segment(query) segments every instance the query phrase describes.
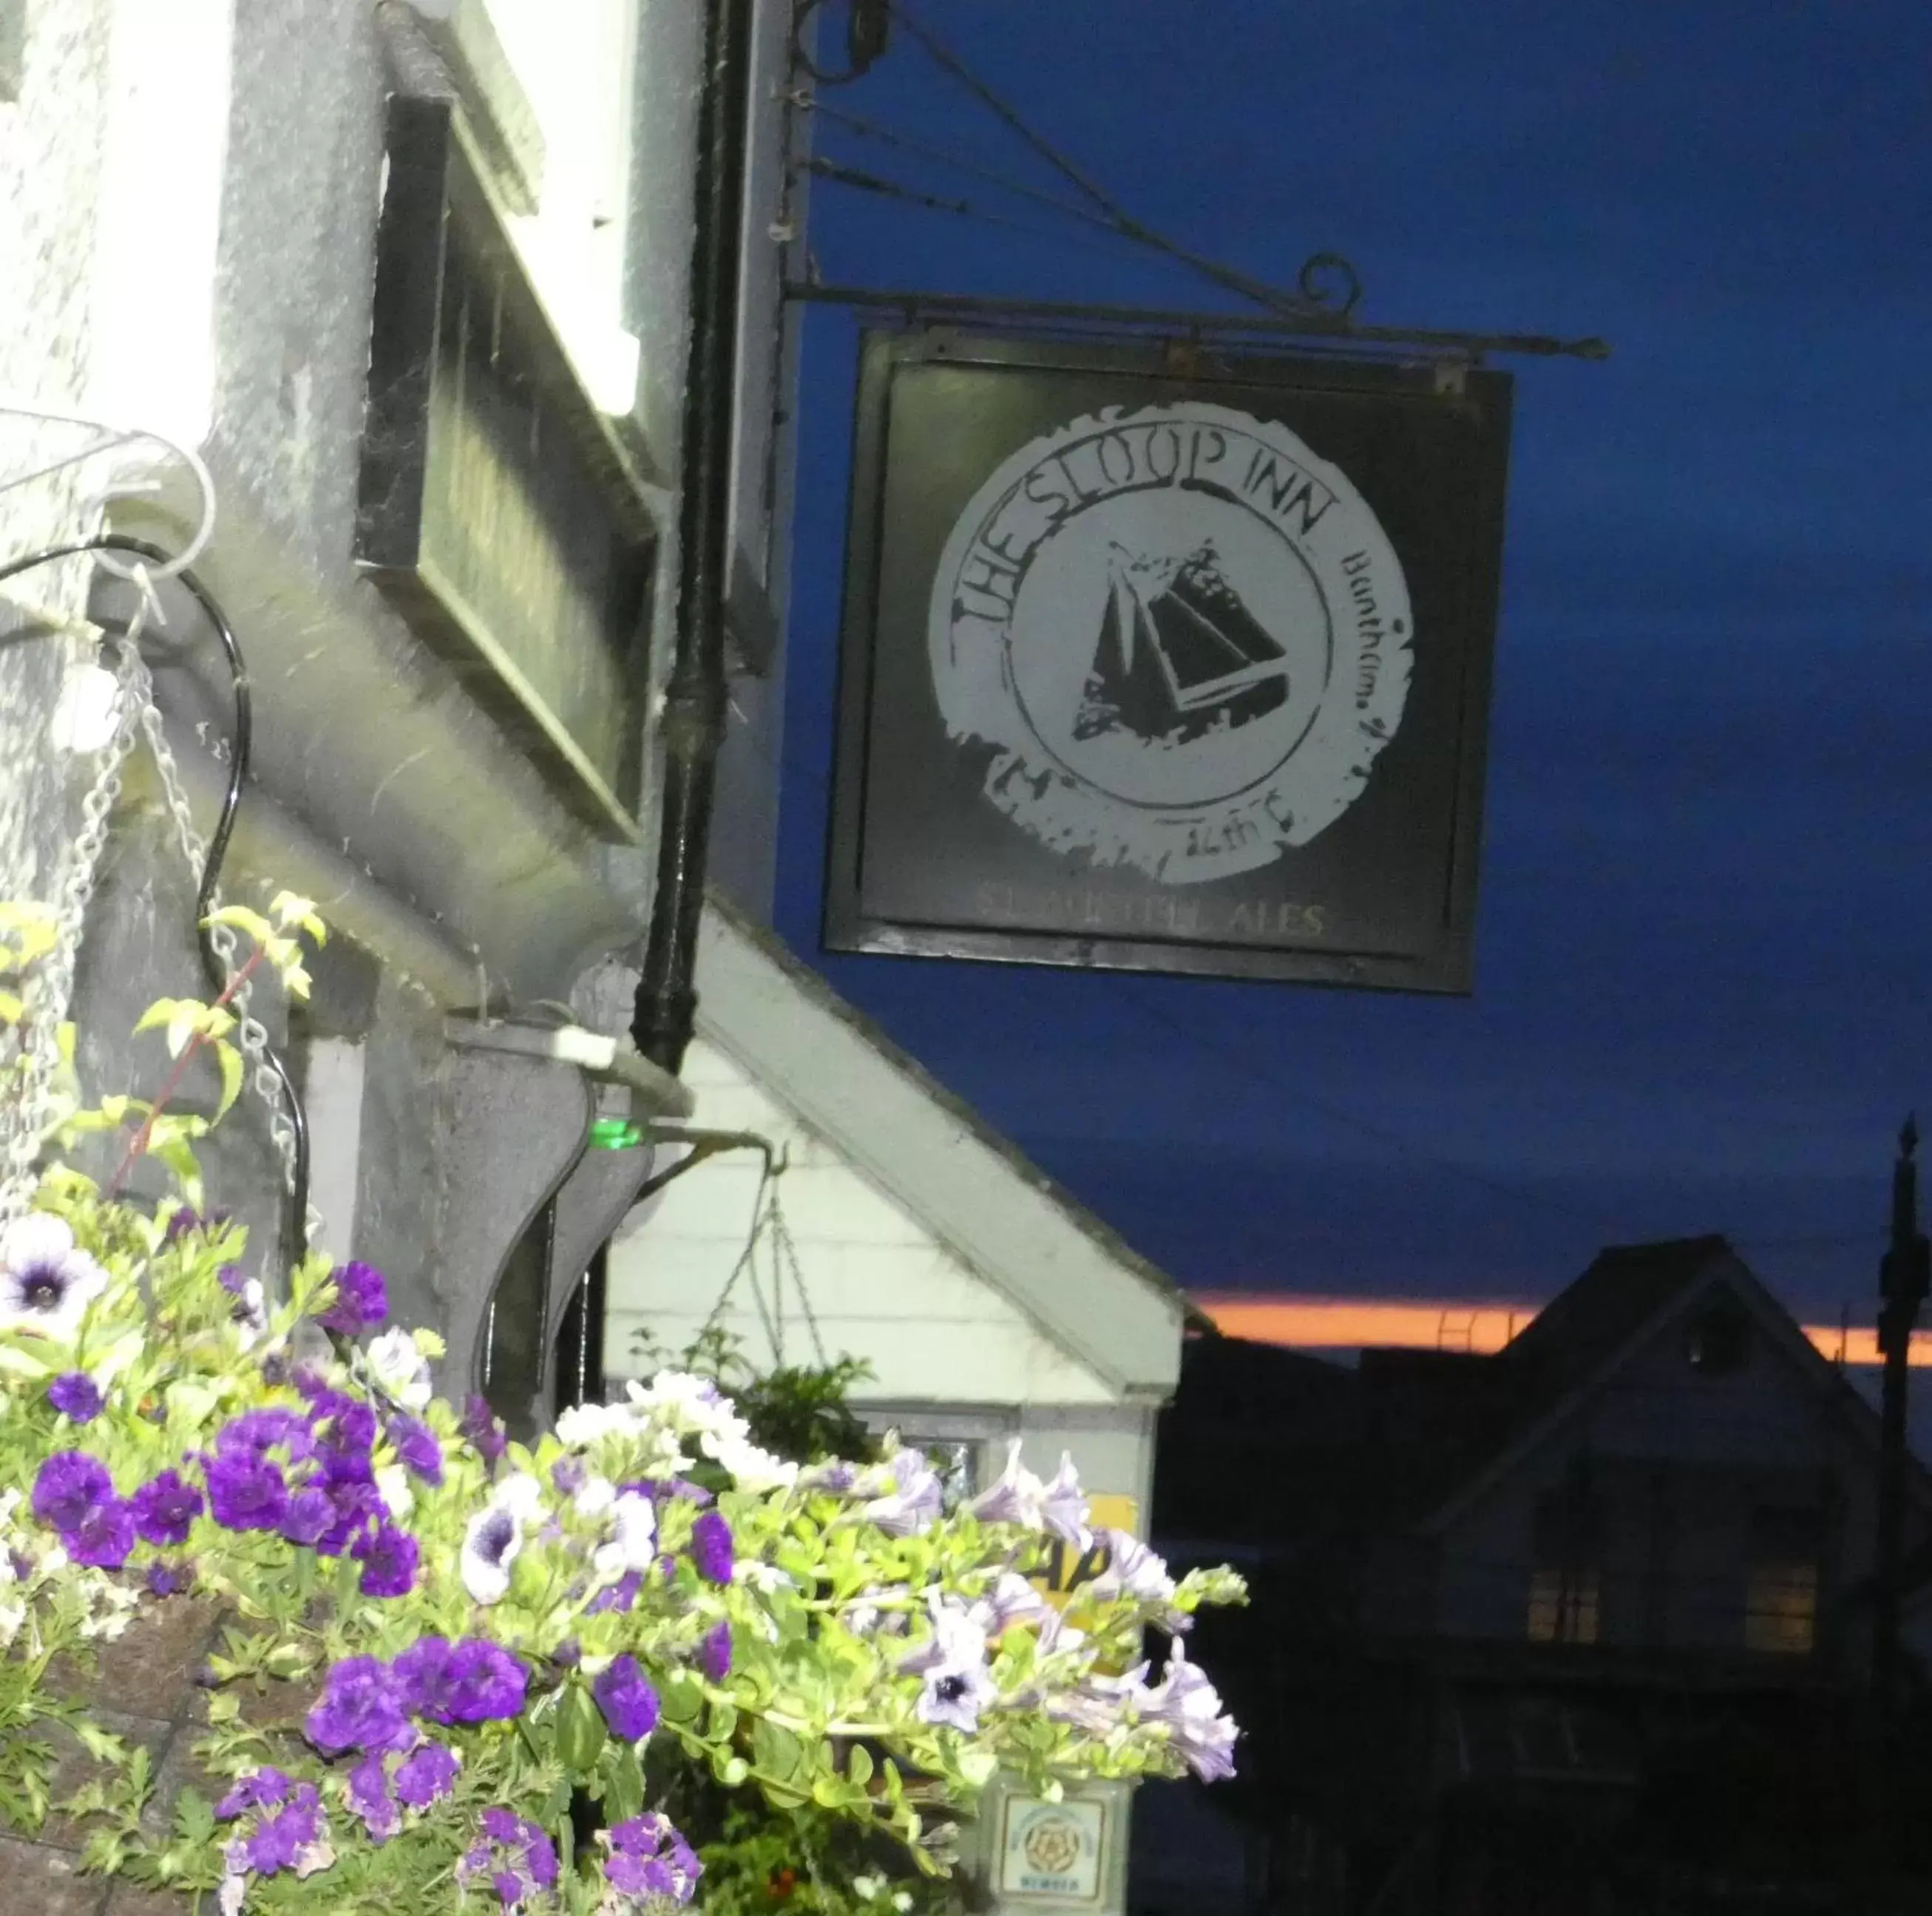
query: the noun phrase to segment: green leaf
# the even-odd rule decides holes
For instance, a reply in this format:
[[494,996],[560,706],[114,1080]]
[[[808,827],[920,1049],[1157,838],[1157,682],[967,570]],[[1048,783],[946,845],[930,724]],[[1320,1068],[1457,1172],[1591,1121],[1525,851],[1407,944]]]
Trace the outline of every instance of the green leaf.
[[213,1046],[221,1076],[221,1093],[216,1111],[217,1119],[225,1116],[232,1107],[242,1087],[244,1068],[242,1055],[235,1046],[218,1039]]
[[688,1672],[681,1671],[665,1680],[660,1690],[661,1712],[668,1723],[688,1725],[696,1722],[705,1703],[703,1687],[699,1680]]
[[174,1810],[175,1830],[185,1843],[199,1845],[212,1839],[215,1827],[212,1808],[206,1800],[190,1788],[184,1788],[177,1798]]
[[788,1783],[797,1777],[804,1764],[804,1750],[800,1740],[794,1733],[765,1719],[759,1719],[754,1729],[752,1739],[753,1758],[757,1766],[767,1777]]
[[625,1745],[609,1768],[604,1798],[607,1822],[612,1825],[626,1822],[640,1813],[645,1801],[645,1786],[642,1770],[634,1747]]
[[103,1730],[83,1717],[74,1726],[74,1732],[89,1753],[99,1761],[118,1763],[125,1756],[127,1747],[123,1739]]
[[264,944],[272,934],[274,929],[268,919],[244,906],[230,905],[212,911],[203,922],[208,925],[226,925],[239,931],[258,945]]
[[608,1740],[608,1730],[602,1713],[589,1691],[580,1684],[573,1682],[562,1694],[556,1714],[555,1748],[558,1761],[574,1773],[584,1775],[592,1770]]
[[871,1781],[874,1771],[873,1761],[869,1751],[862,1744],[854,1744],[849,1750],[847,1762],[847,1775],[852,1783],[862,1788]]

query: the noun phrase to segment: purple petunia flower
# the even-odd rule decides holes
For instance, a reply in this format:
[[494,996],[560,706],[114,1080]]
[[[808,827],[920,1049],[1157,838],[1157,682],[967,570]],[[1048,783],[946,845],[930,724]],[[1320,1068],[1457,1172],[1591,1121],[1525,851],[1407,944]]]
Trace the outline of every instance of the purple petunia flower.
[[661,1813],[648,1813],[618,1824],[605,1834],[610,1852],[603,1864],[605,1880],[622,1895],[638,1898],[666,1899],[681,1905],[690,1903],[703,1867],[684,1837]]
[[296,1785],[286,1804],[262,1816],[244,1846],[248,1867],[265,1876],[298,1867],[305,1852],[320,1843],[323,1832],[319,1794],[313,1783]]
[[669,1500],[683,1500],[706,1506],[713,1501],[712,1492],[682,1477],[674,1477],[666,1480],[646,1479],[637,1480],[620,1486],[620,1492],[640,1494],[660,1502]]
[[626,1573],[614,1584],[597,1593],[586,1607],[586,1614],[602,1614],[612,1612],[629,1612],[641,1590],[642,1578],[640,1573],[632,1571]]
[[84,1453],[70,1450],[53,1453],[44,1460],[37,1472],[30,1506],[38,1521],[64,1534],[76,1528],[88,1516],[115,1497],[111,1475],[99,1460]]
[[376,1657],[365,1656],[348,1659],[332,1666],[327,1675],[324,1693],[309,1713],[305,1727],[309,1740],[326,1754],[402,1747],[414,1734],[404,1719],[398,1685],[389,1669]]
[[212,1234],[230,1223],[232,1213],[224,1208],[200,1214],[184,1204],[172,1213],[164,1229],[163,1244],[172,1245],[190,1232]]
[[350,1806],[362,1820],[371,1842],[380,1847],[400,1830],[402,1821],[398,1804],[391,1792],[382,1753],[373,1750],[348,1772],[346,1796]]
[[251,1809],[275,1807],[286,1800],[293,1786],[287,1774],[276,1768],[266,1766],[239,1778],[218,1803],[214,1813],[219,1821],[232,1820]]
[[452,1792],[460,1766],[460,1758],[450,1749],[434,1742],[422,1744],[405,1760],[395,1774],[395,1792],[402,1802],[412,1808],[422,1809]]
[[279,1527],[280,1534],[290,1543],[313,1547],[337,1523],[338,1514],[335,1505],[326,1490],[311,1483],[290,1495]]
[[494,1807],[483,1810],[480,1820],[484,1834],[495,1843],[508,1846],[518,1842],[524,1826],[521,1820],[512,1811]]
[[624,1743],[634,1744],[650,1734],[658,1719],[658,1699],[634,1657],[627,1654],[619,1657],[593,1681],[591,1691],[613,1735]]
[[716,1585],[727,1585],[733,1580],[734,1540],[728,1523],[719,1512],[709,1509],[699,1514],[694,1524],[691,1542],[692,1558],[701,1577]]
[[320,1555],[338,1558],[369,1525],[382,1522],[386,1514],[386,1508],[374,1482],[331,1482],[326,1486],[337,1516],[332,1527],[314,1546]]
[[80,1426],[90,1422],[100,1414],[104,1403],[103,1394],[94,1379],[82,1372],[63,1373],[50,1385],[46,1395],[53,1408]]
[[470,1639],[458,1644],[451,1652],[448,1669],[447,1720],[455,1723],[469,1724],[517,1717],[523,1709],[530,1676],[525,1665],[500,1645],[484,1639]]
[[136,1542],[136,1524],[130,1504],[116,1498],[92,1507],[75,1528],[62,1533],[62,1542],[70,1559],[76,1564],[98,1568],[119,1569],[124,1564]]
[[525,1822],[522,1826],[525,1848],[525,1865],[539,1888],[548,1889],[556,1883],[559,1870],[557,1854],[548,1837],[533,1823]]
[[224,1292],[238,1298],[246,1296],[249,1279],[237,1264],[228,1263],[220,1267],[217,1273],[218,1284]]
[[587,1470],[580,1459],[566,1456],[556,1460],[551,1467],[550,1478],[553,1486],[560,1495],[566,1498],[574,1497],[584,1486],[587,1480]]
[[186,1541],[193,1523],[206,1507],[200,1490],[170,1468],[137,1489],[130,1500],[137,1531],[144,1540],[157,1546],[178,1546]]
[[314,1454],[314,1441],[308,1420],[294,1411],[272,1405],[248,1412],[231,1420],[215,1435],[214,1449],[218,1456],[266,1458],[270,1451],[280,1447],[292,1460],[301,1461]]
[[316,1319],[323,1328],[351,1337],[380,1324],[388,1315],[387,1284],[381,1272],[366,1263],[352,1261],[338,1267],[332,1275],[336,1299]]
[[192,1567],[187,1564],[176,1565],[158,1561],[151,1563],[146,1574],[146,1585],[150,1594],[164,1600],[190,1587],[193,1579]]
[[392,1669],[404,1708],[412,1716],[423,1717],[439,1723],[449,1722],[448,1708],[452,1686],[449,1669],[453,1647],[441,1636],[424,1636],[396,1657]]
[[249,1450],[225,1454],[218,1453],[208,1462],[205,1471],[212,1515],[225,1528],[238,1531],[273,1531],[280,1525],[287,1508],[288,1492],[282,1473],[273,1462]]
[[700,1645],[699,1664],[705,1676],[713,1683],[720,1682],[729,1674],[732,1666],[732,1632],[729,1621],[722,1620],[704,1637]]
[[368,1404],[342,1397],[333,1408],[327,1422],[327,1441],[331,1450],[352,1457],[367,1457],[373,1449],[377,1425],[374,1412]]
[[386,1522],[363,1533],[352,1546],[351,1555],[364,1566],[358,1586],[361,1594],[374,1597],[396,1597],[408,1594],[414,1585],[419,1552],[418,1541],[412,1535]]
[[413,1417],[398,1414],[388,1424],[388,1436],[400,1459],[416,1477],[432,1487],[440,1486],[443,1479],[443,1460],[440,1443],[428,1426]]
[[460,1428],[463,1434],[488,1464],[494,1465],[508,1447],[505,1426],[496,1418],[487,1399],[478,1393],[472,1393],[466,1400]]
[[478,1876],[488,1876],[505,1910],[514,1909],[538,1889],[547,1889],[556,1882],[559,1868],[555,1849],[547,1835],[536,1825],[501,1810],[485,1810],[482,1818],[482,1839],[458,1861],[456,1873],[459,1884],[466,1884]]

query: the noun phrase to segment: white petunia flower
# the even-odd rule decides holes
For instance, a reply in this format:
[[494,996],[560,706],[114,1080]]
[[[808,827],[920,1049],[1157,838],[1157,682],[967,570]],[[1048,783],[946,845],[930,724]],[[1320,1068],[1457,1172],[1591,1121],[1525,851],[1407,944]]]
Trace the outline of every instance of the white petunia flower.
[[510,1512],[521,1525],[533,1525],[541,1519],[546,1508],[542,1486],[538,1480],[529,1473],[518,1471],[505,1478],[495,1488],[490,1501],[494,1507]]
[[517,1517],[510,1510],[494,1504],[472,1519],[466,1529],[460,1559],[460,1573],[466,1588],[473,1600],[486,1606],[500,1603],[508,1591],[512,1567],[521,1546],[521,1531]]
[[730,1474],[739,1489],[756,1493],[791,1489],[799,1475],[799,1466],[794,1462],[777,1457],[745,1438],[728,1434],[707,1436],[700,1441],[700,1449]]
[[399,1523],[405,1520],[413,1507],[413,1495],[409,1486],[407,1468],[399,1463],[379,1468],[375,1474],[376,1486],[392,1518]]
[[92,1258],[76,1247],[71,1229],[63,1220],[42,1213],[29,1213],[0,1230],[0,1329],[22,1329],[71,1342],[88,1306],[107,1287],[107,1274]]
[[637,1419],[626,1406],[587,1404],[570,1407],[559,1415],[555,1428],[559,1441],[570,1448],[592,1448],[614,1435],[635,1434],[638,1426]]
[[410,1411],[419,1411],[428,1405],[433,1392],[430,1366],[418,1348],[410,1331],[395,1327],[374,1339],[367,1349],[368,1363],[377,1382],[390,1398]]
[[656,1537],[656,1511],[650,1498],[633,1492],[618,1496],[611,1510],[610,1537],[592,1553],[592,1567],[600,1581],[614,1582],[629,1571],[642,1571],[650,1567],[654,1558]]
[[592,1476],[584,1484],[573,1498],[573,1507],[578,1516],[593,1520],[606,1514],[618,1501],[616,1487],[608,1478]]

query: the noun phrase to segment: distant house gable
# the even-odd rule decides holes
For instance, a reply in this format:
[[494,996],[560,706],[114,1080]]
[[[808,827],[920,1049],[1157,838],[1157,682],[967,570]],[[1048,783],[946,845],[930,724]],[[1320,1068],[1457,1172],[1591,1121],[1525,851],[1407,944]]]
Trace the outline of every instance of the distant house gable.
[[[1425,1534],[1440,1534],[1560,1435],[1670,1324],[1720,1292],[1733,1300],[1756,1336],[1862,1441],[1876,1448],[1878,1418],[1720,1236],[1609,1248],[1501,1353],[1482,1360],[1481,1456],[1457,1474],[1420,1524]],[[1911,1475],[1916,1495],[1932,1511],[1932,1478],[1916,1465]]]

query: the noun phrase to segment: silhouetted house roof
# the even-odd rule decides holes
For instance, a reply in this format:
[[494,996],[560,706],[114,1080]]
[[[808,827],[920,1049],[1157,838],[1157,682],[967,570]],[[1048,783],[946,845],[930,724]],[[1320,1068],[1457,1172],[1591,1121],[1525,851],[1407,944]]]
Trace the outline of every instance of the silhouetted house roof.
[[[1398,1349],[1366,1349],[1355,1370],[1289,1351],[1224,1338],[1198,1339],[1187,1347],[1179,1394],[1163,1427],[1156,1525],[1167,1534],[1274,1540],[1311,1528],[1437,1525],[1538,1444],[1652,1333],[1667,1313],[1707,1283],[1721,1281],[1760,1325],[1874,1441],[1877,1423],[1869,1407],[1818,1352],[1720,1235],[1609,1247],[1501,1351],[1492,1354]],[[1932,1480],[1913,1468],[1919,1496],[1932,1496]]]
[[1213,1335],[1190,1340],[1184,1348],[1180,1379],[1172,1406],[1164,1414],[1157,1453],[1153,1528],[1157,1535],[1240,1542],[1289,1540],[1329,1528],[1340,1514],[1360,1510],[1367,1489],[1359,1378],[1348,1367],[1277,1346]]

